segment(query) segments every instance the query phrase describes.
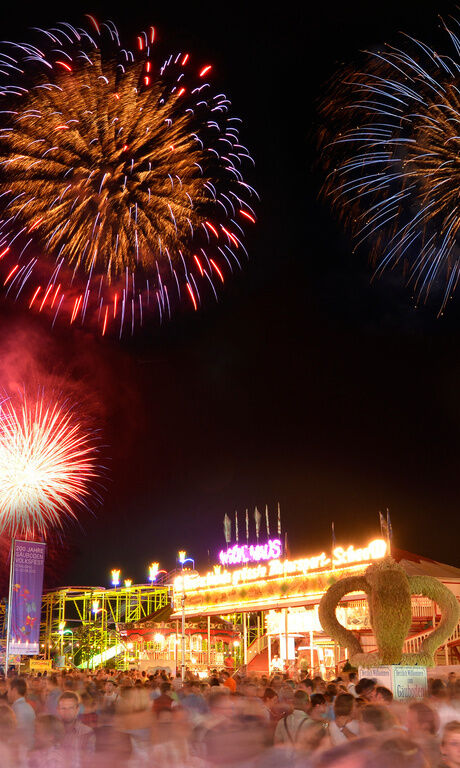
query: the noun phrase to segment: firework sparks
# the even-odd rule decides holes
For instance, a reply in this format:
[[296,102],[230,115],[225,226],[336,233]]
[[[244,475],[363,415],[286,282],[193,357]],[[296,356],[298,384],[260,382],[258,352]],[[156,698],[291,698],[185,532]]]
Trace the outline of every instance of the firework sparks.
[[388,46],[384,51],[370,55],[363,70],[341,74],[323,106],[323,116],[330,127],[322,135],[322,149],[332,170],[325,183],[325,191],[351,226],[357,245],[367,243],[378,276],[386,269],[400,266],[419,301],[427,301],[430,292],[441,293],[440,315],[456,288],[460,274],[460,209],[458,205],[458,184],[460,176],[460,100],[458,90],[460,40],[454,32],[446,28],[454,49],[453,57],[439,55],[422,42],[406,37],[412,52]]
[[12,535],[46,535],[47,531],[62,527],[63,519],[76,517],[76,509],[86,506],[90,492],[90,485],[97,475],[94,438],[84,430],[73,412],[56,403],[48,403],[43,395],[32,402],[24,396],[16,400],[6,399],[0,404],[0,532]]
[[141,323],[148,312],[169,317],[172,303],[190,302],[189,284],[193,284],[193,307],[203,290],[211,289],[240,264],[245,226],[255,223],[255,213],[249,202],[256,193],[243,177],[244,167],[253,160],[239,138],[240,119],[230,116],[230,101],[211,87],[212,65],[202,64],[183,51],[159,60],[153,28],[138,37],[136,50],[123,48],[117,28],[110,22],[101,25],[89,16],[90,31],[62,23],[50,30],[36,30],[40,44],[9,44],[0,53],[2,110],[0,114],[0,254],[6,292],[15,298],[24,293],[29,307],[51,314],[54,323],[59,315],[76,324],[95,319],[101,333],[120,333]]

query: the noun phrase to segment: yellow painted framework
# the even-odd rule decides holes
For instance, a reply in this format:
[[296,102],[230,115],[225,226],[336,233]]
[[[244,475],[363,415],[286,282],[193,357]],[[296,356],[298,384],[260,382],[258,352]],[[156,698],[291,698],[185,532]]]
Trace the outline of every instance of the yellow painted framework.
[[[100,587],[66,587],[47,592],[43,596],[42,605],[40,642],[45,658],[50,658],[52,644],[63,640],[63,626],[68,631],[83,626],[92,625],[97,632],[97,645],[94,649],[95,653],[105,651],[120,641],[116,624],[135,622],[147,617],[170,603],[169,587],[142,584],[129,586],[105,589]],[[97,612],[94,611],[95,601],[97,601]]]

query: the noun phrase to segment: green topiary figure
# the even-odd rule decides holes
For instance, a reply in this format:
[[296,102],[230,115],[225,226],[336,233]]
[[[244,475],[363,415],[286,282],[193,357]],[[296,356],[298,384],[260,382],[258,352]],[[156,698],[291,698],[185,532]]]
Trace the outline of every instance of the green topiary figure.
[[[321,600],[319,608],[319,617],[324,631],[343,647],[347,648],[352,665],[371,666],[393,664],[401,664],[434,666],[434,653],[452,633],[459,619],[460,608],[456,599],[452,592],[436,579],[428,576],[420,576],[408,577],[403,568],[389,556],[379,562],[369,566],[364,574],[345,578],[330,587]],[[357,591],[365,591],[369,603],[370,621],[376,640],[378,649],[376,653],[363,653],[360,642],[352,632],[341,625],[336,618],[336,609],[340,601],[345,595]],[[411,624],[411,594],[421,594],[434,600],[441,607],[442,619],[437,629],[424,640],[418,653],[412,654],[402,654],[402,648]]]

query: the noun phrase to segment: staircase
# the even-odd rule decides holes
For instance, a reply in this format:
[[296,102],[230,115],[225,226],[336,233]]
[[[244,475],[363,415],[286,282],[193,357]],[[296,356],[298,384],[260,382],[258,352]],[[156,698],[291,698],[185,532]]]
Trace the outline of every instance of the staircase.
[[[433,632],[433,628],[429,628],[410,637],[404,642],[403,649],[403,653],[416,653],[420,650],[423,640]],[[451,636],[447,640],[445,644],[438,649],[435,660],[439,664],[445,664],[445,645],[447,645],[448,649],[456,650],[459,645],[460,647],[460,621]],[[456,656],[456,661],[452,663],[458,663],[458,652],[453,654]]]
[[247,670],[251,672],[258,672],[267,673],[269,668],[268,653],[268,635],[264,635],[257,638],[248,646],[247,653]]

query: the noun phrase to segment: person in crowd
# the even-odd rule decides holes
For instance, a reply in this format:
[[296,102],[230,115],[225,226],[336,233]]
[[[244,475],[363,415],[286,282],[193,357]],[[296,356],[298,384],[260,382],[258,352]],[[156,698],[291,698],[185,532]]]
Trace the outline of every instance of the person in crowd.
[[150,702],[147,690],[141,684],[132,686],[122,686],[120,692],[116,706],[116,727],[119,732],[130,735],[134,755],[147,757],[149,744],[151,739],[152,717]]
[[374,681],[368,678],[361,678],[355,687],[355,692],[357,697],[362,698],[367,703],[373,703],[375,698],[375,693],[376,685]]
[[[287,714],[279,720],[275,729],[274,740],[275,744],[283,744],[294,745],[298,742],[302,728],[312,721],[308,713],[309,709],[309,703],[307,694],[303,691],[299,690],[294,693],[293,708],[291,714]],[[322,694],[316,694],[318,697]]]
[[55,715],[43,714],[38,716],[36,720],[35,737],[35,746],[30,754],[29,761],[29,768],[65,768],[67,762],[62,747],[62,742],[64,735],[64,727],[62,722]]
[[313,757],[312,765],[316,768],[364,768],[364,765],[373,750],[375,742],[370,738],[359,738],[325,750],[322,750]]
[[413,741],[403,735],[380,742],[376,744],[376,748],[371,751],[364,764],[364,768],[428,768],[428,764],[422,750]]
[[313,693],[319,693],[324,695],[324,694],[326,690],[326,683],[320,675],[314,677],[312,682],[313,684]]
[[380,705],[372,704],[368,704],[361,710],[361,720],[360,729],[364,736],[377,736],[386,731],[390,731],[396,724],[395,720],[387,707]]
[[59,686],[57,675],[51,674],[46,677],[45,682],[44,710],[45,714],[56,715],[57,713],[58,701],[62,692]]
[[280,719],[279,710],[277,709],[278,695],[274,689],[270,687],[266,687],[264,691],[262,696],[262,700],[267,719],[269,722],[276,723]]
[[384,686],[376,686],[375,691],[374,703],[380,705],[387,706],[391,706],[394,698],[391,690]]
[[94,749],[95,740],[93,730],[79,720],[80,701],[77,693],[70,691],[64,691],[59,698],[58,704],[57,715],[63,726],[64,730],[62,741],[63,748],[67,756],[70,756],[73,761],[75,766],[82,766],[87,764]]
[[182,697],[180,701],[182,706],[188,713],[191,719],[196,722],[199,718],[207,713],[208,709],[207,704],[200,690],[200,686],[197,681],[191,680],[184,685]]
[[206,761],[209,766],[228,766],[228,768],[262,768],[264,758],[268,744],[266,724],[258,717],[237,714],[227,719],[217,727],[211,728],[206,734],[204,742],[204,752]]
[[8,689],[6,680],[4,676],[0,674],[0,703],[8,703]]
[[329,731],[330,740],[333,746],[337,746],[348,741],[356,738],[359,734],[359,723],[355,716],[355,697],[350,693],[342,693],[337,696],[334,703],[334,719],[330,722]]
[[310,708],[309,715],[312,720],[320,722],[324,722],[327,709],[327,703],[325,697],[320,693],[313,693],[310,698]]
[[431,768],[437,768],[440,760],[439,741],[437,735],[439,728],[439,718],[436,711],[424,701],[414,701],[409,704],[406,716],[406,726],[408,735],[422,750]]
[[107,709],[112,710],[116,707],[118,696],[117,684],[115,680],[110,678],[105,682],[104,691],[104,695],[101,703],[101,707],[103,710]]
[[13,709],[4,702],[0,702],[0,765],[9,768],[10,765],[15,767],[21,764],[21,752],[25,752],[27,748],[26,745],[22,745],[22,750],[19,742],[21,741],[17,726],[17,720]]
[[79,716],[80,721],[84,724],[93,729],[97,727],[99,718],[97,711],[97,699],[96,694],[92,694],[88,690],[84,690],[80,695],[81,709]]
[[335,699],[338,693],[338,687],[336,683],[328,683],[324,695],[326,701],[326,705],[325,720],[332,720],[334,716],[334,712],[333,707]]
[[348,680],[347,691],[356,697],[357,696],[356,691],[356,685],[358,681],[357,673],[355,672],[350,672],[348,675]]
[[9,680],[8,695],[8,699],[16,717],[18,733],[23,744],[29,749],[33,747],[34,743],[35,720],[36,716],[33,707],[26,701],[27,685],[26,680],[21,677],[15,677]]
[[226,669],[221,672],[221,681],[223,685],[229,689],[231,693],[235,693],[237,686],[235,680]]
[[172,687],[170,683],[163,681],[160,685],[160,695],[154,699],[153,706],[153,711],[157,714],[164,709],[169,710],[172,708],[173,704],[172,691]]
[[443,680],[437,678],[432,680],[429,689],[430,703],[436,710],[439,717],[440,725],[441,732],[447,722],[455,721],[458,716],[458,712],[449,699],[448,694],[447,687]]
[[446,724],[444,728],[441,744],[442,763],[440,768],[460,768],[460,721],[456,720]]

